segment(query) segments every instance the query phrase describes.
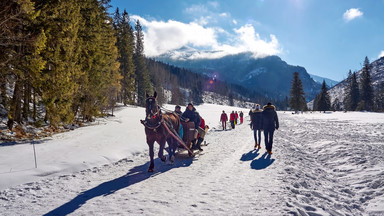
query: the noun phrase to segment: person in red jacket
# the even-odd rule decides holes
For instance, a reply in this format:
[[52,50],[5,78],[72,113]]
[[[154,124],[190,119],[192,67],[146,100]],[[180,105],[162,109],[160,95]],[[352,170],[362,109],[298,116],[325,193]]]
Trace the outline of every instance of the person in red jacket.
[[243,124],[243,115],[244,115],[242,111],[240,111],[240,124]]
[[230,115],[230,120],[232,129],[235,129],[235,122],[236,116],[233,110],[232,113]]
[[220,120],[222,123],[223,130],[226,130],[226,122],[228,121],[228,117],[224,110],[222,111],[224,112],[222,112]]
[[203,151],[202,147],[201,149],[201,144],[203,141],[206,134],[207,130],[209,127],[208,125],[205,125],[205,120],[200,116],[199,115],[200,119],[200,123],[199,128],[204,130],[204,133],[199,133],[197,137],[197,142],[195,146],[191,148],[196,149],[200,150],[198,151]]

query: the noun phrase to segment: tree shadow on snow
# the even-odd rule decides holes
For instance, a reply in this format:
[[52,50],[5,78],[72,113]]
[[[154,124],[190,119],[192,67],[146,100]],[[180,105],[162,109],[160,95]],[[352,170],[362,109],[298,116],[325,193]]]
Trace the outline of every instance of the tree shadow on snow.
[[264,169],[271,165],[275,160],[276,159],[271,159],[271,155],[264,153],[261,157],[257,159],[252,161],[250,165],[252,169],[261,170],[259,169]]
[[239,159],[242,161],[250,161],[257,157],[259,155],[258,151],[259,153],[259,149],[255,149],[257,150],[252,150],[247,153],[243,154],[241,158]]
[[173,165],[169,165],[162,162],[158,157],[155,161],[155,171],[151,173],[148,173],[147,170],[149,166],[149,162],[139,166],[134,167],[130,169],[128,173],[118,178],[103,183],[97,186],[86,191],[82,192],[70,201],[45,214],[46,215],[67,215],[72,213],[78,209],[88,201],[96,197],[103,196],[107,196],[114,193],[119,190],[123,189],[140,182],[145,180],[155,175],[160,175],[158,174],[164,173],[174,168],[185,167],[190,166],[193,162],[194,158],[188,158],[176,159]]

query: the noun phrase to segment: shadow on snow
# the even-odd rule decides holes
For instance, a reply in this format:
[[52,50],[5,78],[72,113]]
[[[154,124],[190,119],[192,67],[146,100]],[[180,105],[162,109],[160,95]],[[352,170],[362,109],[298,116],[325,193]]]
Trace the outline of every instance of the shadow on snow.
[[193,162],[193,158],[182,158],[180,159],[176,158],[174,165],[168,165],[162,162],[158,157],[155,161],[155,171],[152,173],[148,173],[147,170],[149,166],[149,162],[139,166],[134,167],[130,169],[128,173],[120,177],[107,182],[105,182],[95,187],[81,193],[74,198],[70,201],[45,214],[46,215],[66,215],[72,213],[86,203],[87,201],[100,196],[107,196],[114,193],[119,190],[123,189],[140,182],[145,180],[155,175],[160,175],[158,174],[164,173],[174,168],[185,167],[190,166]]
[[261,157],[252,161],[250,165],[252,169],[261,170],[259,169],[264,169],[271,165],[275,160],[276,159],[271,159],[271,155],[269,155],[266,151]]
[[250,161],[256,158],[259,154],[258,151],[259,153],[259,149],[255,149],[257,150],[252,150],[245,154],[243,154],[240,160],[243,161]]

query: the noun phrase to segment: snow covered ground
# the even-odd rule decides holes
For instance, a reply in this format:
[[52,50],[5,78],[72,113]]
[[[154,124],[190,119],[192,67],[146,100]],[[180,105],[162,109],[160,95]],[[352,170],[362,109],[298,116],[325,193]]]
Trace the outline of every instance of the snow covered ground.
[[[247,116],[248,110],[219,105],[206,104],[196,107],[211,128],[206,138],[208,145],[203,147],[204,151],[194,158],[188,157],[186,153],[180,152],[173,166],[155,159],[155,173],[147,173],[149,157],[143,127],[138,120],[144,117],[144,109],[132,107],[125,108],[117,112],[115,117],[100,120],[100,124],[57,135],[49,139],[36,142],[38,169],[34,168],[33,150],[31,143],[0,147],[0,215],[139,215],[340,215],[384,215],[384,114],[352,112],[348,113],[312,113],[293,115],[288,112],[279,112],[280,129],[275,132],[274,153],[271,157],[266,154],[263,140],[261,150],[253,150],[253,136],[248,124],[248,116],[244,125],[238,125],[235,130],[222,131],[219,126],[220,111],[243,110]],[[166,108],[173,109],[169,104]]]

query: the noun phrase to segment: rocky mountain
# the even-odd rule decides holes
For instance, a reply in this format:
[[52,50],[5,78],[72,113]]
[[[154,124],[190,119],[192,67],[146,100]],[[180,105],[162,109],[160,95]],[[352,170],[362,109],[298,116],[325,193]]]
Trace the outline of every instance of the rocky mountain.
[[[371,71],[372,83],[375,90],[380,84],[384,82],[384,57],[381,57],[381,58],[375,61],[373,61],[370,65]],[[345,87],[347,83],[347,78],[336,85],[327,92],[329,93],[332,103],[336,98],[341,102],[343,102],[345,93]],[[360,79],[362,74],[362,69],[356,72],[358,83]]]
[[190,56],[178,56],[178,58],[171,58],[172,54],[174,57],[176,53],[170,53],[155,58],[156,60],[180,67],[189,69],[195,72],[202,73],[230,83],[238,84],[244,87],[261,93],[271,98],[282,99],[289,95],[293,73],[294,72],[298,72],[302,81],[307,100],[313,99],[320,90],[321,85],[313,80],[304,67],[290,65],[277,56],[267,56],[269,57],[255,59],[252,55],[252,53],[243,53],[235,55],[230,55],[219,58],[211,59],[207,58],[191,59]]
[[310,73],[311,78],[315,81],[321,84],[323,83],[323,79],[325,81],[327,86],[330,88],[331,88],[340,82],[331,79],[315,75],[311,74]]

